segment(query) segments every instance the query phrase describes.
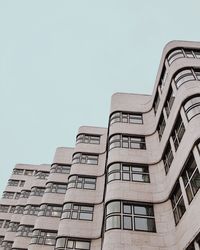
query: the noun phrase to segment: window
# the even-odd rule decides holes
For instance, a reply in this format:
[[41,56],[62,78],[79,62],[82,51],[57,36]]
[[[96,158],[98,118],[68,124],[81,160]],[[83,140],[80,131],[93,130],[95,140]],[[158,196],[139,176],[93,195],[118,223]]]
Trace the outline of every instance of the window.
[[24,176],[25,175],[31,176],[34,175],[34,170],[25,170],[24,172]]
[[21,237],[31,237],[32,235],[32,233],[34,226],[26,225],[20,225],[17,231],[16,236]]
[[77,239],[64,237],[59,237],[61,238],[58,238],[56,242],[56,246],[55,249],[58,250],[77,249],[88,250],[90,250],[90,241],[88,240]]
[[14,213],[16,206],[10,206],[9,214],[10,213]]
[[138,113],[133,113],[119,112],[115,112],[111,115],[110,120],[110,124],[112,124],[118,122],[124,123],[139,124],[143,124],[143,121],[142,114]]
[[23,169],[19,169],[15,168],[14,170],[13,168],[13,173],[11,174],[16,175],[23,175],[24,170]]
[[200,174],[195,160],[193,154],[191,154],[188,159],[185,165],[184,170],[181,176],[183,180],[185,189],[189,203],[192,201],[195,195],[199,189],[200,187]]
[[2,197],[2,198],[7,199],[13,199],[15,194],[14,192],[5,192],[4,190]]
[[3,241],[1,247],[5,250],[11,250],[12,249],[13,241]]
[[32,187],[31,190],[30,196],[43,196],[45,189],[44,187]]
[[21,193],[17,193],[19,192],[15,193],[15,195],[14,199],[19,199],[21,195]]
[[75,153],[72,158],[72,163],[75,164],[77,163],[82,164],[97,165],[98,163],[98,155],[89,154],[79,153]]
[[177,150],[178,147],[181,141],[185,131],[185,127],[182,120],[181,116],[179,115],[175,123],[175,126],[174,127],[171,135],[174,143],[175,150]]
[[9,226],[10,220],[0,220],[0,228],[8,228]]
[[79,143],[94,144],[100,144],[100,135],[84,134],[80,134],[76,137],[76,141],[77,145]]
[[20,198],[27,198],[31,195],[31,191],[27,190],[22,190],[20,196]]
[[77,176],[73,175],[72,177],[71,175],[68,181],[68,189],[71,188],[84,189],[88,189],[95,190],[96,188],[96,178],[93,178],[81,176]]
[[185,102],[184,107],[185,112],[188,119],[189,120],[190,120],[197,115],[200,114],[200,96],[192,96],[194,97],[190,97],[190,99]]
[[173,155],[170,143],[169,141],[163,155],[163,160],[166,174],[168,173],[169,169],[174,158]]
[[39,171],[35,174],[37,180],[38,179],[48,179],[49,173],[50,172]]
[[181,49],[176,48],[175,50],[170,51],[170,52],[167,57],[167,59],[170,66],[176,59],[183,58],[184,56],[183,52],[184,53],[182,49],[180,48]]
[[152,205],[145,204],[139,204],[122,201],[112,201],[107,204],[106,209],[106,230],[115,229],[132,230],[139,231],[156,232],[155,221],[153,207]]
[[15,208],[14,213],[15,214],[23,214],[24,210],[24,206],[17,205]]
[[67,189],[67,184],[56,183],[50,182],[46,184],[45,194],[46,193],[58,193],[65,194]]
[[154,111],[156,115],[157,111],[160,101],[160,99],[159,95],[158,90],[157,90],[153,105]]
[[174,77],[174,80],[177,87],[178,88],[183,84],[186,82],[196,80],[200,80],[200,69],[196,68],[184,68],[186,69],[182,69],[182,70],[177,72]]
[[63,207],[62,219],[71,219],[86,220],[90,220],[90,222],[93,218],[93,214],[94,206],[84,205],[86,204],[69,203],[65,203]]
[[26,215],[32,215],[37,216],[40,209],[41,208],[37,205],[26,205],[24,209],[24,210],[23,214]]
[[180,185],[177,181],[177,183],[173,192],[171,196],[171,200],[172,206],[175,222],[177,225],[178,223],[185,212],[186,210],[182,194],[180,186]]
[[40,212],[39,210],[38,216],[56,217],[61,217],[62,211],[62,206],[53,205],[49,204],[42,204],[40,207]]
[[8,213],[9,207],[9,205],[0,205],[0,213]]
[[56,246],[55,245],[57,233],[57,231],[50,231],[38,230],[34,230],[33,233],[31,240],[31,244],[48,245]]
[[70,172],[71,167],[72,166],[68,165],[54,164],[53,164],[51,168],[50,173],[54,173],[69,174]]
[[171,86],[170,86],[166,99],[164,104],[164,108],[166,112],[167,117],[168,117],[172,108],[175,97],[175,95]]
[[108,182],[115,180],[120,180],[138,182],[145,182],[149,183],[150,181],[148,167],[149,166],[137,164],[119,163],[113,163],[115,164],[111,164],[108,168]]
[[0,246],[1,246],[4,239],[4,236],[0,236]]
[[19,180],[17,180],[9,179],[8,182],[8,186],[18,186],[19,184]]
[[166,67],[164,65],[162,71],[159,84],[162,92],[163,89],[166,81],[167,75]]
[[120,134],[114,134],[116,135],[112,135],[109,140],[109,150],[113,149],[114,148],[122,148],[139,149],[146,149],[145,139],[142,135],[141,137],[137,136],[124,135]]
[[164,116],[162,113],[158,124],[157,130],[158,130],[159,139],[161,140],[163,134],[166,124],[164,117]]
[[18,222],[10,222],[9,225],[8,229],[7,230],[7,231],[12,232],[17,232],[17,230],[19,226],[20,223]]
[[[200,233],[198,233],[198,234],[195,238],[186,249],[187,250],[194,250],[198,249],[199,246],[200,249]],[[195,245],[198,246],[196,249],[195,246]]]

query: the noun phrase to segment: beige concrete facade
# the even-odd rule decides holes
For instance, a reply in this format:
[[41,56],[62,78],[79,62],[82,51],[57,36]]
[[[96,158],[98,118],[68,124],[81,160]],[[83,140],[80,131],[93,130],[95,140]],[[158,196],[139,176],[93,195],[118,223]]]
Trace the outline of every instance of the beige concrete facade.
[[36,250],[40,248],[50,250],[78,249],[93,250],[200,250],[200,132],[199,128],[200,122],[200,43],[194,42],[174,41],[167,44],[163,51],[154,89],[152,95],[144,95],[120,93],[115,93],[111,99],[111,107],[108,128],[81,126],[77,134],[75,148],[57,148],[52,164],[39,166],[22,164],[16,165],[0,202],[0,249],[25,249]]

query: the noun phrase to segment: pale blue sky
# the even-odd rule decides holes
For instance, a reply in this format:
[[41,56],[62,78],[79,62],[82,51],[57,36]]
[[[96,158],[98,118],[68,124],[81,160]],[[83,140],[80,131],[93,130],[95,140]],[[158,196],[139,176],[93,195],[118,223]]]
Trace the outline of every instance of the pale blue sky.
[[151,94],[152,92],[163,47],[169,40],[189,40],[200,41],[200,13],[200,0],[170,0],[166,1],[156,0],[103,0],[99,1],[93,0],[0,0],[0,7],[0,144],[0,193],[4,189],[12,169],[16,163],[51,163],[56,147],[63,146],[74,146],[76,133],[80,125],[107,126],[111,95],[115,92],[130,92]]

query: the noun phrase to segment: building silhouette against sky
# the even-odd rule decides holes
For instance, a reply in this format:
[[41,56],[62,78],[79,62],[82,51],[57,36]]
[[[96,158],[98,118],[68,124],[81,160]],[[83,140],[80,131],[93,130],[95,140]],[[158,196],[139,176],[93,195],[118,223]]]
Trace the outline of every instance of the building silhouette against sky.
[[76,146],[72,148],[57,148],[52,165],[40,165],[16,164],[0,202],[0,249],[22,250],[53,249],[62,250],[67,249],[102,250],[200,250],[200,174],[200,43],[192,42],[174,41],[167,44],[164,49],[156,80],[155,87],[152,95],[145,95],[117,93],[112,96],[108,128],[103,128],[84,126],[80,127],[76,139]]

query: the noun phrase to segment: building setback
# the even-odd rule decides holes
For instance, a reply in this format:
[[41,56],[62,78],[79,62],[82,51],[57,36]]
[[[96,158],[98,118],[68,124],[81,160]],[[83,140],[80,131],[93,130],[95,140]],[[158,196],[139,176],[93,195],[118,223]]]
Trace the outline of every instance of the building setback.
[[174,41],[167,44],[164,48],[157,76],[154,90],[152,95],[144,95],[117,93],[112,96],[108,128],[103,128],[82,126],[78,131],[75,148],[57,148],[52,165],[38,165],[16,164],[7,186],[0,201],[0,249],[57,250],[71,249],[98,250],[200,250],[200,174],[200,43],[179,41]]

